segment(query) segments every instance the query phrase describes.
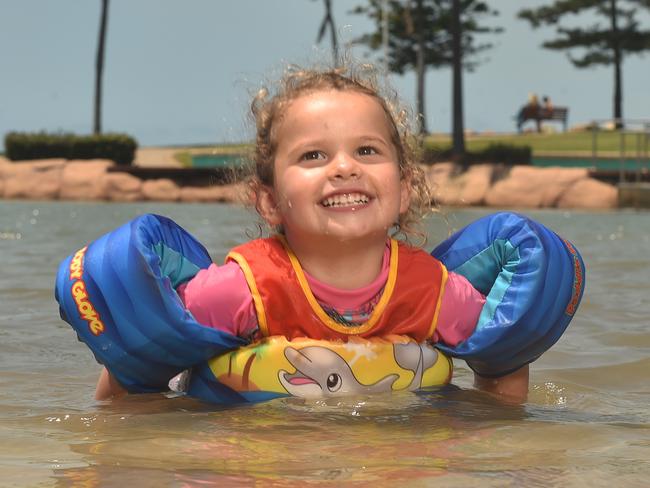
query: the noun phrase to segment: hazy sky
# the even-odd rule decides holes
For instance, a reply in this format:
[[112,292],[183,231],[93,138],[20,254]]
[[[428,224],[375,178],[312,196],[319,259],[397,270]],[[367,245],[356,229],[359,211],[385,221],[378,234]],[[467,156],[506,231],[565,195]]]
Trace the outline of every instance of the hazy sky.
[[[126,132],[135,136],[141,145],[155,145],[241,141],[252,136],[246,110],[252,90],[289,63],[308,64],[311,60],[329,60],[329,39],[315,47],[316,34],[324,13],[321,0],[111,0],[104,82],[103,130]],[[101,0],[0,0],[0,136],[11,130],[91,132],[95,54]],[[543,0],[493,0],[489,1],[501,14],[488,22],[506,28],[503,34],[484,37],[496,44],[476,71],[465,76],[465,128],[480,131],[513,131],[513,116],[530,91],[550,95],[555,104],[569,106],[570,125],[612,117],[612,68],[576,70],[562,53],[544,50],[539,45],[554,33],[550,29],[531,30],[528,24],[514,18],[520,8],[545,4]],[[629,118],[650,118],[650,55],[630,57],[624,63],[624,115]],[[451,125],[451,71],[447,69],[427,72],[427,105],[429,130],[448,133]],[[342,44],[372,30],[369,19],[348,13],[361,0],[332,0]],[[391,82],[406,103],[413,104],[415,89],[414,76],[391,76]],[[354,56],[365,57],[367,48],[353,48]],[[650,21],[644,16],[645,29]]]

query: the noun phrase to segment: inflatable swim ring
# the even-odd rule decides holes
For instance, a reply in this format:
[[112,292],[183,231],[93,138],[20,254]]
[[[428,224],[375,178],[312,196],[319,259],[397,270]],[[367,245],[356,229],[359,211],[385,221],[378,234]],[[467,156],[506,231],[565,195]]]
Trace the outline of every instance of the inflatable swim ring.
[[[504,374],[532,361],[557,340],[567,326],[581,298],[584,285],[584,267],[576,248],[539,224],[516,214],[503,213],[483,218],[455,234],[432,253],[451,270],[464,275],[488,298],[473,335],[455,348],[439,344],[435,348],[398,337],[336,344],[310,340],[288,342],[283,338],[271,338],[249,345],[242,338],[199,324],[185,308],[174,290],[212,262],[203,245],[168,218],[146,214],[103,236],[64,260],[58,270],[55,293],[62,318],[72,325],[81,341],[87,344],[95,356],[130,393],[167,391],[169,379],[191,368],[187,394],[209,402],[234,403],[266,400],[292,394],[306,396],[414,389],[446,384],[451,378],[451,363],[445,354],[465,359],[474,370],[486,376]],[[305,365],[316,358],[323,367],[314,370]]]
[[261,401],[283,396],[314,398],[349,395],[363,395],[395,391],[409,391],[448,384],[453,372],[451,360],[429,344],[418,343],[406,337],[400,336],[367,339],[353,338],[346,343],[307,339],[295,339],[291,341],[278,335],[218,356],[192,371],[186,390],[189,395],[211,401],[215,390],[219,399],[222,386],[237,392],[247,401]]

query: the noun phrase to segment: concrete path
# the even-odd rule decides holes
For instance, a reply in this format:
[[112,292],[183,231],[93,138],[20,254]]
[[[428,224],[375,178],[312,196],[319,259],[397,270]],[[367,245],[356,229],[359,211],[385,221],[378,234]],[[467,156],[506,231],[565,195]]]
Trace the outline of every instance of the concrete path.
[[167,168],[174,167],[182,167],[180,163],[174,158],[174,154],[182,150],[178,148],[142,147],[137,149],[134,164],[134,166],[147,167],[163,167]]

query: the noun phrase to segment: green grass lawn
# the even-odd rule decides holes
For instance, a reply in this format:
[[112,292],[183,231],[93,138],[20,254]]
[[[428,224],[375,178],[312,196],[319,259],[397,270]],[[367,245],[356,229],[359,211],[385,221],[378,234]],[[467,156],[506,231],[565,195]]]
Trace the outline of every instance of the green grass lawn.
[[248,154],[252,147],[251,145],[242,143],[236,144],[208,145],[193,146],[189,146],[182,149],[175,153],[174,157],[182,166],[187,168],[192,167],[192,156],[202,154],[225,155],[241,155]]
[[[592,132],[573,132],[542,134],[534,133],[483,135],[469,136],[465,139],[468,151],[479,151],[492,144],[504,144],[531,147],[534,155],[552,154],[557,155],[578,155],[592,152],[593,136]],[[640,141],[643,150],[644,139],[645,133],[626,133],[623,137],[619,132],[609,131],[600,131],[597,135],[597,154],[602,156],[611,155],[618,155],[620,151],[622,136],[625,142],[626,154],[636,154],[637,144]],[[425,145],[433,147],[443,147],[451,145],[451,136],[428,136],[425,141]],[[650,148],[650,140],[644,143]]]
[[[528,132],[520,134],[514,133],[470,135],[466,137],[466,146],[468,151],[475,152],[480,151],[493,144],[501,144],[515,146],[530,146],[534,157],[553,156],[580,157],[591,157],[594,137],[591,131],[574,131],[572,132],[544,133],[540,134]],[[596,144],[597,155],[601,157],[618,157],[620,153],[621,141],[625,143],[625,155],[629,157],[635,157],[639,142],[643,153],[645,143],[646,151],[650,151],[650,135],[642,133],[626,133],[622,136],[620,132],[602,130],[597,133]],[[230,154],[248,154],[252,148],[252,144],[226,144],[210,146],[193,146],[185,148],[179,148],[179,152],[175,154],[176,159],[181,162],[183,166],[188,167],[192,166],[192,155],[203,154],[223,155]],[[425,138],[425,145],[435,151],[441,151],[451,146],[451,137],[447,135],[432,135]]]
[[[503,144],[521,146],[531,146],[534,155],[549,154],[558,154],[575,155],[592,152],[593,134],[589,131],[554,133],[545,134],[531,133],[518,134],[514,133],[487,135],[474,135],[466,137],[466,146],[469,151],[479,151],[492,144]],[[608,154],[615,155],[619,154],[622,135],[618,132],[612,131],[599,131],[597,137],[597,153],[604,156]],[[245,153],[252,147],[246,144],[207,146],[206,151],[220,154]],[[432,135],[425,138],[425,143],[428,147],[443,148],[451,146],[451,135]],[[627,153],[636,152],[638,137],[643,145],[643,133],[627,133],[623,136]],[[192,149],[193,153],[199,152],[197,147]],[[650,151],[650,138],[648,143]]]

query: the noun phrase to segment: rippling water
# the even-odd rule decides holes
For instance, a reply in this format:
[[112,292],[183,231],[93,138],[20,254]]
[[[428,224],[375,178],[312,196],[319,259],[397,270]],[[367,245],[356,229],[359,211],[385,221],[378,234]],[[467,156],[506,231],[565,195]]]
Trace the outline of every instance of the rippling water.
[[[507,406],[471,388],[472,374],[458,361],[453,386],[442,391],[334,401],[279,400],[260,405],[219,409],[184,398],[168,398],[162,395],[141,395],[114,402],[95,402],[92,398],[99,367],[65,322],[60,321],[53,295],[54,276],[59,261],[74,250],[139,213],[154,212],[168,215],[195,234],[208,248],[215,260],[221,260],[227,249],[246,239],[245,229],[254,229],[254,216],[239,207],[212,205],[182,205],[13,202],[0,201],[0,434],[0,486],[126,486],[130,483],[171,486],[250,485],[257,483],[274,486],[309,484],[396,486],[647,486],[650,475],[650,298],[650,214],[645,212],[575,212],[539,211],[527,213],[577,244],[587,263],[587,286],[583,302],[569,330],[555,347],[532,365],[530,401],[522,406]],[[432,243],[447,235],[449,225],[456,228],[488,212],[484,210],[453,210],[447,220],[433,219],[429,227]]]

